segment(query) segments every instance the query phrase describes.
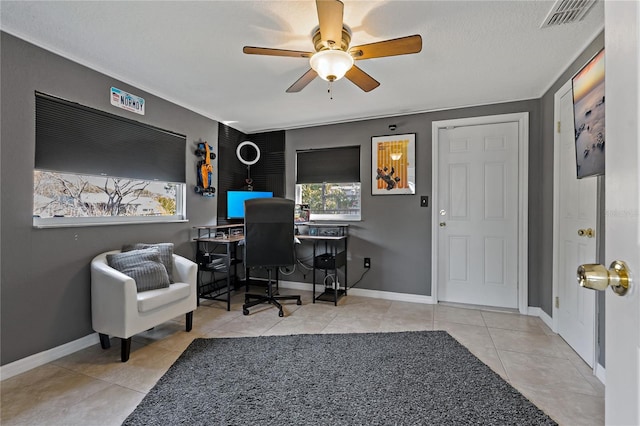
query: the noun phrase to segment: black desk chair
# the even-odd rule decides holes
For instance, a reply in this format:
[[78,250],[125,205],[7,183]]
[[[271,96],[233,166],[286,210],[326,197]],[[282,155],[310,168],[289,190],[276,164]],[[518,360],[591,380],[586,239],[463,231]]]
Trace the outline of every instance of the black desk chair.
[[261,267],[268,268],[268,280],[266,294],[261,295],[246,293],[243,308],[243,314],[248,316],[250,307],[263,303],[270,303],[278,307],[280,317],[285,316],[279,300],[297,300],[297,305],[301,305],[301,299],[299,295],[280,296],[273,292],[272,271],[276,269],[276,283],[278,279],[278,267],[295,264],[294,241],[294,201],[282,198],[260,198],[245,200],[244,260],[246,269],[246,281],[248,286],[250,279],[250,267]]

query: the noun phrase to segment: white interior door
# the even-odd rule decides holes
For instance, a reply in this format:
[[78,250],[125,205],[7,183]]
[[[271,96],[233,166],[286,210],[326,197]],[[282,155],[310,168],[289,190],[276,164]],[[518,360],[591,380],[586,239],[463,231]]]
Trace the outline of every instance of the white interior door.
[[573,104],[571,86],[570,82],[558,92],[559,101],[556,117],[559,123],[560,131],[557,140],[556,152],[557,156],[555,170],[557,174],[555,200],[557,227],[554,234],[556,249],[556,272],[557,290],[554,316],[557,316],[557,331],[572,348],[593,368],[595,360],[596,312],[596,296],[594,292],[576,285],[576,270],[579,265],[596,262],[596,253],[597,177],[576,178],[576,157],[573,116]]
[[640,195],[639,174],[640,164],[640,76],[640,2],[606,1],[605,6],[605,18],[606,36],[605,40],[606,152],[605,252],[608,263],[614,260],[626,261],[632,273],[631,290],[624,296],[619,296],[606,289],[606,352],[605,424],[610,425],[640,425]]
[[470,304],[514,308],[518,306],[518,122],[500,123],[438,129],[438,215],[435,219],[439,222],[438,235],[438,300]]

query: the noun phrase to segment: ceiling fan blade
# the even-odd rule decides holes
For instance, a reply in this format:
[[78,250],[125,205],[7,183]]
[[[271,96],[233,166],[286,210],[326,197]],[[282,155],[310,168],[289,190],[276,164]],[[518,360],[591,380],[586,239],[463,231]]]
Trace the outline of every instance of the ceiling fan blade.
[[285,91],[288,93],[294,93],[299,92],[305,87],[313,80],[317,77],[317,72],[312,69],[310,69],[291,86]]
[[343,19],[343,14],[344,6],[342,2],[338,0],[316,0],[321,39],[330,43],[326,46],[329,47],[334,44],[340,47],[342,37]]
[[353,47],[349,49],[349,53],[357,60],[391,56],[417,53],[421,51],[422,47],[422,39],[420,35],[414,35],[410,36],[362,45]]
[[310,58],[313,53],[311,52],[298,51],[281,49],[266,48],[249,46],[245,46],[242,51],[246,54],[265,55],[274,56],[297,57],[306,58]]
[[345,77],[363,90],[363,91],[368,92],[374,89],[380,85],[380,83],[374,79],[360,68],[355,65],[345,74]]

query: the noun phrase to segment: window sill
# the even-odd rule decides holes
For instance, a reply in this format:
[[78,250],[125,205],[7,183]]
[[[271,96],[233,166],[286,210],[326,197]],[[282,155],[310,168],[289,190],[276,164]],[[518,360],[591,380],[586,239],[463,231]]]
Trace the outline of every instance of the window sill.
[[348,216],[344,215],[332,215],[312,214],[309,221],[310,223],[319,222],[337,222],[335,221],[344,222],[358,222],[362,221],[361,217]]
[[37,229],[58,228],[86,227],[101,226],[124,225],[162,224],[171,223],[188,223],[189,219],[179,218],[157,218],[153,220],[149,220],[148,218],[142,218],[138,219],[130,218],[126,220],[94,221],[96,220],[80,220],[77,218],[48,218],[44,219],[40,218],[34,218],[33,223],[33,228]]

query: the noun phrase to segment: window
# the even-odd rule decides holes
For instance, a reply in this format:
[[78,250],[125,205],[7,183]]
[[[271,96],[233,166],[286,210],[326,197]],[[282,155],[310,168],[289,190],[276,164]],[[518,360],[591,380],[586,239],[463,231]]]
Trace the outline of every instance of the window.
[[34,170],[34,194],[33,205],[34,225],[39,226],[53,225],[50,219],[54,219],[54,223],[59,225],[161,221],[180,220],[184,217],[183,213],[184,209],[183,202],[184,184],[133,179],[63,173]]
[[38,227],[141,222],[164,222],[185,220],[185,165],[186,137],[125,118],[36,92],[36,144],[34,178],[33,224]]
[[330,220],[334,219],[343,220],[360,220],[360,182],[352,182],[350,183],[331,183],[309,184],[296,184],[296,203],[301,204],[309,204],[310,207],[311,219],[316,220]]
[[303,151],[298,151],[296,166],[296,203],[309,205],[312,220],[361,220],[360,150],[360,146]]

